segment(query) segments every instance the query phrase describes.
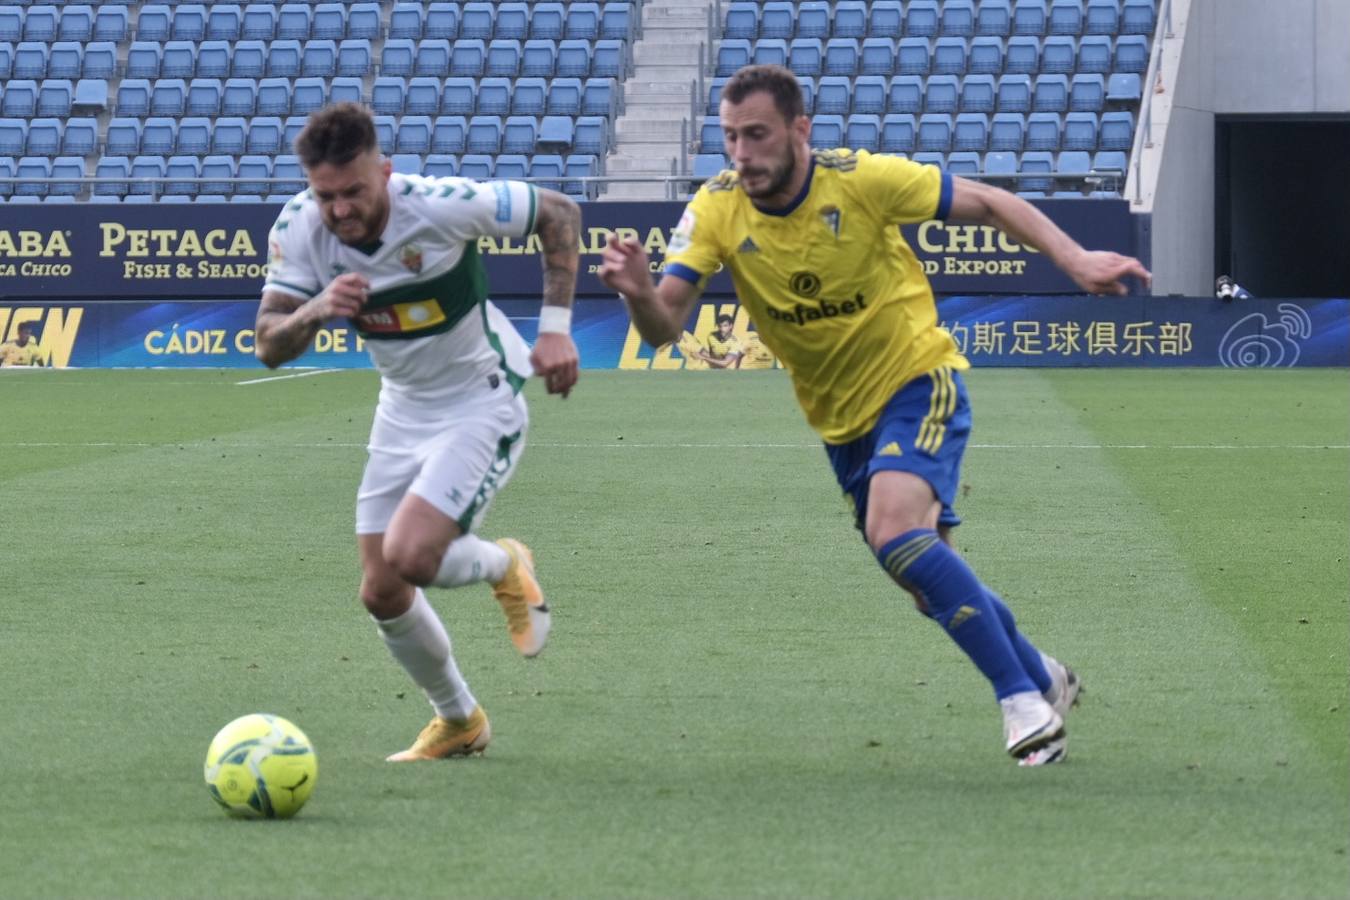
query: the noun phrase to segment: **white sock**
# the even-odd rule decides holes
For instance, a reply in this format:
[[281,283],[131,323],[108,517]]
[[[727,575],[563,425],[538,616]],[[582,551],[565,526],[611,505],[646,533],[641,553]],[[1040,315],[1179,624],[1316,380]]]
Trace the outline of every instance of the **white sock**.
[[391,653],[423,691],[439,716],[454,720],[466,720],[477,705],[452,656],[450,638],[442,622],[431,607],[422,590],[417,588],[411,608],[401,616],[388,620],[376,620],[377,627]]
[[464,534],[452,541],[447,549],[433,582],[436,586],[450,588],[485,581],[495,584],[503,578],[509,565],[510,558],[506,551],[495,543],[483,540],[472,534]]

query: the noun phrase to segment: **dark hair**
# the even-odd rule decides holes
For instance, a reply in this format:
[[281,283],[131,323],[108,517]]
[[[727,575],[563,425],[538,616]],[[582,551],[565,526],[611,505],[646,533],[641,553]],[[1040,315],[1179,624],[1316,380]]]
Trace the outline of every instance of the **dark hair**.
[[733,104],[740,104],[749,94],[764,91],[772,96],[775,106],[789,123],[805,113],[801,88],[794,74],[784,67],[775,65],[752,65],[739,69],[722,87],[721,98]]
[[302,165],[308,170],[321,164],[344,165],[364,153],[379,148],[372,115],[367,108],[354,102],[341,102],[318,110],[310,115],[306,124],[294,141],[294,149]]
[[722,314],[717,316],[715,322],[719,325],[725,323],[734,324],[734,318],[727,314]]
[[25,331],[32,332],[36,331],[37,324],[33,321],[29,320],[18,323],[16,329],[19,333],[23,333]]

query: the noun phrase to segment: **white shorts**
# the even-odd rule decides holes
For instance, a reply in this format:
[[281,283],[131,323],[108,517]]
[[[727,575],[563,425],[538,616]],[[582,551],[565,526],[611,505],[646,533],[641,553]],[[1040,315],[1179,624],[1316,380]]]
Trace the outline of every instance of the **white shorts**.
[[496,493],[510,480],[523,450],[529,421],[524,396],[513,396],[501,402],[454,411],[453,418],[440,418],[429,422],[383,402],[377,406],[368,447],[369,456],[356,500],[356,534],[384,534],[403,496],[411,491],[457,522],[462,532],[476,531]]

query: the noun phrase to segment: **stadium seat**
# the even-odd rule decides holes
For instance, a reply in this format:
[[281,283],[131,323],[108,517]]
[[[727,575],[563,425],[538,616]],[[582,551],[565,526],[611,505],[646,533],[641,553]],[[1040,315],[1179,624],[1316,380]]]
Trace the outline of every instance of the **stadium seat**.
[[1074,72],[1076,65],[1076,47],[1074,38],[1064,35],[1055,35],[1046,38],[1042,45],[1040,65],[1040,74],[1068,74]]
[[442,78],[450,73],[451,44],[447,39],[427,38],[419,42],[416,46],[413,68],[413,75]]
[[51,157],[59,154],[64,130],[62,120],[48,117],[31,119],[28,126],[27,141],[24,151],[28,156],[44,156]]
[[[164,194],[171,196],[195,196],[199,191],[199,184],[195,179],[199,178],[201,173],[200,162],[195,156],[183,155],[175,155],[168,158],[165,168],[166,182],[164,186]],[[185,179],[180,181],[172,180],[176,178]]]
[[942,113],[947,114],[954,113],[958,110],[960,92],[959,83],[956,77],[951,75],[933,75],[926,82],[925,111],[931,113]]
[[231,77],[261,79],[265,74],[265,63],[267,52],[267,45],[260,41],[252,40],[243,40],[234,45],[231,63]]
[[15,47],[12,69],[14,78],[40,80],[46,77],[49,57],[49,47],[44,43],[26,41],[19,44]]
[[934,74],[947,75],[961,75],[965,74],[967,62],[967,44],[965,38],[949,37],[943,37],[937,39],[933,46],[931,70]]
[[909,154],[914,152],[917,128],[915,116],[911,114],[890,113],[883,117],[879,152]]
[[[95,169],[94,178],[100,179],[129,178],[132,164],[127,156],[104,156],[99,159]],[[93,186],[93,192],[94,197],[101,196],[122,197],[128,192],[129,184],[124,180],[106,182],[96,181]]]
[[1048,151],[1059,150],[1061,143],[1061,118],[1059,114],[1047,112],[1036,112],[1028,116],[1024,145],[1028,150],[1041,151]]
[[[75,80],[81,77],[83,69],[84,47],[80,42],[62,41],[51,45],[48,58],[47,77]],[[113,72],[109,69],[101,77],[109,77]]]
[[286,3],[279,8],[275,38],[279,40],[290,40],[302,42],[311,38],[310,32],[312,13],[310,5],[306,3]]
[[983,171],[987,177],[992,176],[1000,176],[994,183],[1004,185],[1010,183],[1012,176],[1016,173],[1018,165],[1016,152],[992,151],[984,155],[983,164]]
[[997,75],[1003,72],[1003,43],[999,38],[983,36],[974,38],[970,44],[967,65],[967,71],[972,74],[982,74]]
[[585,80],[583,88],[582,109],[582,116],[600,116],[606,118],[612,118],[618,114],[621,97],[616,80],[611,77],[593,77]]
[[258,83],[256,111],[258,115],[283,117],[291,114],[291,100],[292,88],[290,80],[286,78],[266,78]]
[[1030,77],[1024,74],[1005,75],[998,80],[997,97],[997,108],[999,112],[1028,113],[1032,108],[1032,83]]
[[469,2],[464,5],[460,21],[460,29],[459,34],[462,39],[474,39],[486,41],[492,39],[494,32],[494,4],[483,2]]
[[748,2],[733,2],[728,5],[727,13],[724,21],[723,40],[738,40],[755,41],[759,36],[759,25],[760,7],[758,3]]
[[720,117],[716,116],[706,116],[699,127],[699,144],[700,150],[705,152],[711,149],[723,147],[723,138]]
[[279,39],[272,42],[267,52],[266,73],[268,77],[296,78],[301,76],[302,45],[299,40],[291,39]]
[[[871,3],[865,3],[858,0],[840,0],[836,7],[835,35],[840,36],[856,37],[864,36],[889,37],[898,40],[903,36],[903,19],[902,8],[899,0],[877,0]],[[865,21],[865,31],[861,35],[857,33],[861,21]]]
[[1133,113],[1126,111],[1113,111],[1104,113],[1101,117],[1099,139],[1099,146],[1102,151],[1129,151],[1133,145],[1134,125]]
[[131,159],[130,174],[130,181],[126,192],[128,196],[148,196],[161,193],[163,186],[162,179],[165,173],[165,160],[162,155],[136,155]]
[[[130,31],[130,21],[129,12],[125,6],[100,5],[95,18],[92,39],[96,41],[111,41],[115,43],[120,43],[126,39]],[[1,35],[0,40],[6,40]]]
[[482,78],[486,53],[486,43],[481,39],[471,39],[461,38],[454,41],[452,46],[450,75],[465,77]]
[[1134,73],[1144,73],[1147,69],[1149,61],[1149,50],[1147,39],[1138,35],[1127,35],[1118,38],[1115,45],[1114,68],[1115,72]]
[[53,199],[61,200],[74,199],[83,189],[83,179],[85,175],[84,159],[68,155],[56,157],[52,164],[52,181],[49,193],[49,202]]
[[396,152],[389,157],[391,164],[392,171],[396,173],[415,175],[421,175],[421,155],[413,153]]
[[904,32],[906,36],[930,38],[938,35],[940,24],[940,16],[939,7],[936,0],[911,0],[905,6],[905,19]]
[[635,15],[632,3],[624,0],[617,2],[605,2],[602,8],[601,19],[601,40],[630,40],[634,35],[634,23]]
[[213,128],[211,120],[204,117],[189,117],[181,119],[178,123],[178,131],[175,151],[182,155],[204,155],[210,152]]
[[1119,177],[1122,182],[1128,165],[1127,157],[1124,152],[1114,151],[1098,151],[1092,158],[1091,170],[1095,172],[1108,171],[1115,171],[1119,173]]
[[280,152],[283,145],[283,124],[281,119],[277,117],[257,117],[250,120],[245,147],[245,153],[271,156]]
[[1103,108],[1105,93],[1105,82],[1103,76],[1099,74],[1080,74],[1073,77],[1070,88],[1069,105],[1069,111],[1088,112],[1099,112]]
[[257,82],[250,78],[230,78],[224,84],[221,105],[221,114],[228,116],[251,116],[256,112],[257,98]]
[[1096,151],[1098,142],[1098,121],[1095,113],[1087,112],[1071,112],[1065,117],[1062,135],[1061,146],[1064,150],[1081,151]]
[[460,37],[459,28],[460,7],[458,3],[448,2],[435,2],[427,4],[423,32],[423,38],[447,39],[453,41]]
[[956,118],[952,133],[952,149],[958,151],[976,151],[983,152],[988,144],[988,116],[981,113],[960,113]]
[[787,66],[788,56],[788,46],[786,40],[779,38],[769,38],[761,37],[754,45],[752,53],[752,63],[756,65],[773,65],[783,67]]
[[594,44],[590,74],[597,77],[605,77],[624,78],[627,74],[627,58],[624,42],[613,39],[601,39]]
[[181,78],[186,79],[196,76],[196,64],[197,44],[189,41],[170,41],[163,46],[160,70],[160,78]]
[[964,112],[971,112],[991,114],[996,110],[996,85],[993,75],[968,75],[962,81],[961,87],[960,110]]
[[1032,36],[1015,36],[1008,40],[1004,62],[1004,74],[1022,74],[1033,75],[1040,71],[1040,39]]
[[71,114],[73,101],[73,86],[70,81],[59,79],[48,79],[41,82],[39,89],[36,112],[38,116],[66,118]]
[[14,80],[8,82],[4,87],[3,99],[0,103],[0,114],[6,117],[25,118],[32,118],[36,113],[38,98],[38,86],[36,82],[31,80]]
[[1119,0],[1088,0],[1086,8],[1084,23],[1084,33],[1091,35],[1115,35],[1119,29],[1120,9]]
[[981,0],[976,20],[975,31],[977,35],[999,37],[1007,37],[1011,31],[1011,7],[1008,0]]
[[907,37],[900,40],[897,46],[897,52],[896,73],[900,75],[918,75],[925,76],[929,73],[930,65],[930,49],[928,40],[924,38]]
[[1013,8],[1012,21],[1012,34],[1019,35],[1042,36],[1046,34],[1048,25],[1048,14],[1045,0],[1015,0]]
[[456,157],[449,154],[437,154],[433,153],[426,157],[423,167],[423,174],[429,177],[455,177],[458,173],[458,167]]
[[421,40],[423,35],[423,22],[424,4],[417,2],[396,2],[394,6],[389,19],[388,37],[392,39],[406,39],[416,41]]
[[600,117],[587,115],[579,118],[576,123],[573,148],[575,153],[596,155],[603,158],[608,152],[609,146],[609,132],[607,120]]
[[223,79],[230,76],[232,65],[232,42],[220,41],[203,41],[198,47],[196,77]]
[[791,42],[788,52],[788,67],[795,75],[807,77],[817,77],[821,75],[822,69],[823,45],[820,38],[796,38]]
[[1036,78],[1033,96],[1033,112],[1051,112],[1062,113],[1068,110],[1068,78],[1062,74],[1044,74]]
[[831,38],[825,46],[822,72],[826,75],[853,77],[857,72],[859,61],[859,49],[857,40],[850,38]]
[[879,37],[870,37],[863,39],[861,53],[859,57],[858,70],[860,75],[890,76],[895,68],[896,47],[895,43],[891,38]]
[[529,163],[528,177],[534,179],[538,187],[553,190],[561,190],[561,179],[564,169],[563,156],[555,153],[541,153],[530,158]]
[[110,120],[104,139],[104,154],[113,155],[134,156],[140,152],[142,125],[138,119],[123,117],[117,117]]
[[339,76],[361,77],[370,73],[372,66],[372,51],[369,39],[361,38],[357,39],[349,38],[339,43],[338,50],[338,59],[337,72]]
[[[537,139],[537,126],[536,121],[533,117],[519,116],[510,116],[506,118],[501,137],[501,152],[507,154],[525,154],[534,153]],[[473,132],[471,124],[471,142]]]
[[510,180],[520,180],[527,177],[529,164],[527,156],[523,154],[501,154],[495,160],[493,177],[497,179]]
[[1079,43],[1076,72],[1079,74],[1094,73],[1106,74],[1110,72],[1112,63],[1111,43],[1109,38],[1102,36],[1090,36],[1082,37]]
[[403,78],[395,76],[381,76],[376,78],[372,89],[371,104],[373,111],[380,115],[400,115],[403,111],[406,89],[406,84]]
[[1049,175],[1053,170],[1054,163],[1052,154],[1044,151],[1028,151],[1022,155],[1019,169],[1024,175],[1018,180],[1018,191],[1048,191],[1052,189],[1052,181]]
[[[442,83],[439,78],[423,77],[415,77],[409,81],[405,97],[404,112],[412,115],[429,116],[435,116],[440,110]],[[428,121],[428,132],[431,125]]]
[[185,115],[187,99],[187,82],[179,78],[161,78],[154,83],[152,90],[150,109],[150,115],[157,116],[181,117]]
[[277,21],[277,12],[275,6],[265,3],[251,3],[243,9],[240,32],[240,39],[250,41],[271,41],[276,37]]
[[273,178],[280,179],[284,178],[292,180],[273,184],[271,188],[273,192],[292,195],[305,189],[305,184],[303,171],[296,156],[292,154],[285,154],[276,157],[273,162]]
[[591,50],[591,44],[585,41],[577,40],[563,40],[559,46],[556,61],[556,76],[561,77],[585,78],[590,72],[592,67]]
[[796,12],[794,3],[777,0],[771,0],[762,5],[760,17],[759,34],[760,40],[769,39],[789,39],[794,35]]
[[853,114],[846,119],[844,139],[841,146],[875,152],[879,151],[880,131],[881,125],[879,116],[874,114]]
[[219,79],[209,78],[194,78],[188,86],[185,114],[193,116],[206,116],[213,117],[221,114],[223,86]]
[[107,81],[100,79],[92,79],[84,78],[75,83],[72,113],[78,115],[98,115],[107,110],[108,106],[108,94],[109,86]]
[[[599,174],[598,160],[594,154],[572,154],[565,157],[564,162],[564,175],[571,179],[579,179],[595,177]],[[596,194],[597,190],[594,184],[578,180],[563,182],[562,190],[570,196],[585,199],[593,199]]]
[[992,117],[989,134],[988,147],[992,151],[1020,153],[1024,148],[1025,118],[1021,113],[999,112]]
[[882,115],[886,110],[888,85],[885,78],[875,75],[861,75],[854,81],[852,113]]
[[909,75],[897,75],[891,80],[888,93],[887,112],[917,114],[922,113],[923,95],[923,81],[919,76]]
[[975,10],[972,0],[946,0],[942,5],[939,32],[940,36],[969,38],[975,35]]
[[17,118],[0,118],[0,157],[15,157],[23,155],[27,143],[28,124],[26,120]]
[[945,154],[940,152],[932,151],[920,151],[915,153],[911,157],[912,161],[918,164],[925,165],[929,165],[941,168],[944,164]]
[[461,154],[465,152],[467,141],[467,120],[465,116],[457,115],[442,115],[433,121],[432,152],[439,154]]
[[339,76],[330,81],[327,102],[331,103],[348,102],[361,103],[363,98],[363,85],[361,79],[354,77],[345,77]]
[[1155,5],[1154,0],[1124,0],[1120,22],[1120,33],[1124,35],[1152,35],[1155,27]]
[[236,165],[235,160],[232,156],[218,155],[209,155],[202,159],[201,166],[201,175],[202,179],[215,178],[220,180],[202,182],[199,189],[199,193],[213,195],[227,195],[233,192],[232,181],[236,173]]
[[499,116],[476,115],[470,118],[466,145],[469,153],[494,154],[500,152],[501,136],[501,120]]
[[347,36],[347,9],[345,5],[340,3],[320,3],[314,10],[314,18],[310,21],[309,34],[310,40],[323,41],[333,41],[336,48],[338,42]]
[[738,70],[750,63],[752,54],[752,46],[749,40],[743,39],[724,39],[718,47],[715,74],[719,77],[728,77],[732,75]]
[[1056,159],[1054,173],[1060,181],[1061,189],[1073,189],[1081,192],[1084,186],[1084,177],[1091,171],[1091,158],[1089,152],[1079,151],[1065,151],[1060,153]]
[[[539,115],[543,114],[575,117],[581,115],[584,90],[583,82],[576,78],[556,78],[547,84],[541,80],[537,80],[537,90],[546,90],[546,102],[543,108],[537,107],[535,103],[536,81],[531,79],[520,79],[512,104],[512,114]],[[528,87],[529,91],[523,98],[521,95],[521,87]]]
[[981,170],[981,154],[973,151],[956,151],[949,154],[943,167],[947,171],[954,175],[963,176],[972,176],[978,174]]
[[138,117],[150,115],[150,82],[143,78],[123,78],[122,83],[117,86],[117,105],[114,111],[118,116],[133,116]]
[[810,146],[815,149],[830,149],[844,146],[845,119],[842,115],[817,114],[811,123],[810,138]]
[[395,151],[401,153],[424,154],[430,152],[432,140],[432,130],[433,126],[431,117],[423,115],[407,115],[400,121],[397,129]]
[[475,112],[480,115],[505,116],[509,113],[513,88],[512,79],[499,77],[490,77],[483,79],[479,82]]
[[175,7],[173,11],[171,31],[171,40],[178,40],[199,42],[205,39],[206,35],[207,19],[206,7],[200,4],[183,4]]
[[567,4],[563,38],[591,41],[599,39],[601,11],[599,4],[594,2],[573,2]]
[[920,152],[932,152],[945,153],[950,150],[952,131],[952,122],[951,117],[945,114],[926,113],[920,117],[916,140],[916,150]]
[[[521,56],[520,73],[521,77],[530,77],[553,78],[559,46],[553,39],[539,38],[526,40]],[[582,46],[586,46],[588,42],[578,41]]]
[[386,41],[381,54],[380,65],[380,75],[407,77],[412,75],[415,55],[415,44],[409,39],[391,39]]
[[545,116],[540,123],[535,149],[542,153],[565,153],[571,150],[574,140],[573,119],[569,116]]
[[[831,35],[831,5],[825,0],[805,0],[797,5],[795,39],[828,39]],[[864,28],[863,35],[856,36],[865,36],[865,19],[860,22]]]
[[[284,118],[272,117],[267,117],[267,121],[274,121],[280,123],[280,149],[289,150],[293,148],[294,142],[306,123],[306,117],[293,115]],[[252,148],[246,143],[245,148],[251,152]]]
[[24,14],[21,8],[11,6],[9,7],[0,7],[0,41],[12,43],[23,41],[23,24]]
[[494,177],[494,157],[483,154],[466,154],[460,160],[460,176],[471,180],[484,181]]
[[0,156],[0,197],[11,197],[16,185],[7,179],[14,177],[15,171],[15,163],[13,157],[5,156]]
[[440,112],[444,114],[468,116],[473,114],[475,110],[475,97],[477,86],[474,79],[462,77],[451,77],[444,80],[441,96]]
[[1078,35],[1082,32],[1084,13],[1082,0],[1052,0],[1049,10],[1048,29],[1051,35]]
[[174,120],[166,118],[151,118],[145,120],[141,134],[141,153],[167,155],[174,153],[176,148],[178,123]]
[[149,41],[161,43],[170,40],[171,11],[169,6],[161,4],[146,4],[141,7],[137,20],[136,35],[136,41]]
[[242,31],[243,9],[235,3],[212,3],[206,19],[204,38],[209,40],[234,41],[241,39]]
[[[374,115],[374,123],[377,140],[381,153],[387,156],[395,152],[397,127],[397,118],[389,115]],[[293,143],[288,140],[288,144]]]
[[337,43],[330,39],[312,39],[304,43],[302,48],[301,67],[301,77],[307,77],[330,78],[337,74]]
[[1105,98],[1108,103],[1131,104],[1137,104],[1141,98],[1141,79],[1138,73],[1116,73],[1111,76],[1107,83],[1107,93]]
[[[566,13],[564,4],[559,2],[535,2],[531,7],[528,38],[557,41],[564,39]],[[499,28],[501,11],[499,9]]]

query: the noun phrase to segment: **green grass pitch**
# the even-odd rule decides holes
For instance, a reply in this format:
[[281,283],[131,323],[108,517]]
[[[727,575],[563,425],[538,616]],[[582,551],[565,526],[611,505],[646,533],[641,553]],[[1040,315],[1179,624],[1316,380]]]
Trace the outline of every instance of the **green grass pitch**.
[[[484,758],[408,766],[383,763],[424,725],[430,710],[385,652],[357,601],[352,509],[377,382],[368,370],[238,385],[266,373],[190,371],[0,373],[4,596],[0,608],[0,723],[4,783],[0,896],[1027,897],[1345,897],[1350,820],[1347,632],[1350,571],[1350,381],[1344,371],[981,371],[969,375],[976,425],[964,472],[959,545],[983,578],[1007,597],[1027,634],[1080,670],[1088,693],[1072,716],[1069,764],[1021,771],[1001,753],[1000,718],[987,686],[949,641],[890,587],[853,530],[821,449],[801,420],[783,373],[587,373],[566,403],[530,386],[534,423],[522,466],[487,518],[486,536],[516,535],[532,545],[555,612],[554,638],[539,660],[519,659],[486,587],[432,593],[468,679],[494,722],[494,741]],[[311,804],[291,822],[233,822],[219,813],[200,781],[205,747],[221,724],[254,710],[291,717],[316,743],[320,772]]]

